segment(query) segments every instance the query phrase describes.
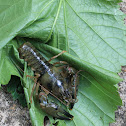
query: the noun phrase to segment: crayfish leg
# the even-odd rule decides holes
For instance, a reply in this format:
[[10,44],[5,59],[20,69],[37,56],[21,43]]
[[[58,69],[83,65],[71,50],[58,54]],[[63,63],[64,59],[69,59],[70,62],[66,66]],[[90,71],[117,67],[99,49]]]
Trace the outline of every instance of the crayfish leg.
[[69,64],[65,61],[58,61],[60,62],[56,62],[52,65],[54,66],[58,64],[62,64],[67,65]]
[[40,84],[38,83],[37,82],[36,89],[36,98],[38,98],[38,92]]
[[51,57],[49,61],[47,62],[49,62],[54,59],[58,57],[67,51],[62,51],[62,52],[55,56]]
[[[30,97],[30,101],[32,104],[32,99],[33,95],[36,85],[37,81],[40,76],[40,74],[35,73],[36,76],[32,78],[34,78],[34,83]],[[37,86],[36,91],[39,92],[37,91],[39,87],[38,88],[38,83]],[[31,76],[27,75],[27,76],[31,78]]]
[[34,90],[36,86],[36,83],[34,83],[32,90],[30,97],[30,101],[32,104],[32,99]]

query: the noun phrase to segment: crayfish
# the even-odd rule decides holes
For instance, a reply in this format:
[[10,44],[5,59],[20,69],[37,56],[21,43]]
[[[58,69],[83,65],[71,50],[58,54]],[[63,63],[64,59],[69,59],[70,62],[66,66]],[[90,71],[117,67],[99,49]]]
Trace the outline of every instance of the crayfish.
[[[64,61],[57,62],[53,64],[50,63],[51,60],[58,57],[60,55],[64,53],[66,51],[64,51],[57,55],[53,57],[48,61],[41,55],[40,54],[31,43],[27,42],[26,42],[17,50],[19,50],[20,58],[24,59],[28,64],[34,72],[35,78],[35,82],[31,93],[30,100],[32,103],[32,98],[35,87],[36,89],[36,96],[37,96],[39,100],[40,106],[44,112],[45,111],[48,114],[56,118],[63,120],[71,120],[73,119],[73,115],[72,115],[57,104],[53,102],[49,102],[48,99],[48,94],[52,95],[62,103],[69,107],[69,109],[72,109],[74,105],[77,101],[78,83],[78,78],[77,74],[78,72],[75,68],[71,67]],[[66,64],[61,66],[56,67],[57,64]]]

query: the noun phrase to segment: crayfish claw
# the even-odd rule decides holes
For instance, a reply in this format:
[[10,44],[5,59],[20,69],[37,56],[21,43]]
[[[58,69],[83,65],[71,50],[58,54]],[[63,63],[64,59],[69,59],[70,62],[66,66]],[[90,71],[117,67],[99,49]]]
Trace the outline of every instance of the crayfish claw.
[[64,116],[59,116],[59,119],[64,120],[73,120],[73,118],[63,117]]
[[55,118],[63,120],[72,120],[73,119],[73,115],[72,115],[66,111],[61,107],[55,103],[53,102],[48,102],[47,97],[48,96],[42,95],[40,94],[39,100],[40,104],[40,106],[42,109],[44,111]]
[[62,120],[73,120],[73,117],[75,117],[63,109],[61,107],[60,109],[57,115],[58,115],[58,118]]

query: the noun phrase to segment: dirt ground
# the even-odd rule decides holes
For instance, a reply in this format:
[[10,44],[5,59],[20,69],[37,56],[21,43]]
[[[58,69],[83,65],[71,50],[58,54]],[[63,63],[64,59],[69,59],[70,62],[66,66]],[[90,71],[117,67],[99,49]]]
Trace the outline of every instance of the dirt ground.
[[[3,88],[3,90],[0,90],[0,126],[31,126],[30,118],[28,109],[27,108],[23,108],[18,102],[19,101],[13,101],[12,96],[8,93],[6,92],[6,88]],[[125,80],[119,84],[119,90],[120,96],[123,102],[123,106],[120,106],[116,112],[115,113],[116,122],[112,124],[109,125],[112,126],[126,126],[126,72],[123,72],[126,71],[126,67],[123,67],[122,69],[123,71],[118,75]],[[126,0],[122,0],[125,1],[120,4],[121,8],[122,11],[126,13]]]
[[[126,72],[123,72],[123,70],[120,74],[119,73],[120,77],[124,79],[124,81],[119,83],[118,86],[119,84],[119,90],[120,96],[122,100],[123,104],[124,105],[117,108],[119,109],[115,112],[115,116],[116,122],[112,124],[109,125],[112,126],[126,126]],[[126,66],[125,69],[126,71]]]

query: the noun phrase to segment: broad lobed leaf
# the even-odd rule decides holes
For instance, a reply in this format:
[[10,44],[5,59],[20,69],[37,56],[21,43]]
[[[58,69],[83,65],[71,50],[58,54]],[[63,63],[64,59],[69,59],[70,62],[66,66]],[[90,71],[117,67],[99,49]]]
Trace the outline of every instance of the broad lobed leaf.
[[[108,84],[106,80],[105,82],[107,75],[105,72],[106,76],[102,76],[102,80],[99,80],[100,76],[97,77],[95,74],[97,74],[96,71],[95,67],[90,68],[86,63],[83,63],[82,66],[78,65],[78,69],[83,67],[87,69],[87,67],[89,67],[88,71],[82,72],[80,77],[80,81],[78,97],[78,103],[75,104],[74,108],[70,113],[74,115],[74,117],[73,121],[60,121],[59,124],[60,125],[62,124],[63,126],[72,125],[70,126],[76,125],[74,126],[81,125],[96,125],[100,124],[101,125],[108,125],[108,123],[113,121],[114,117],[114,112],[116,108],[116,105],[120,105],[121,102],[119,96],[116,92],[116,87],[115,89],[112,85],[113,82],[118,82],[119,80],[118,76],[113,74],[113,79],[110,79]],[[33,73],[30,69],[30,72],[27,72],[27,68],[25,65],[25,69],[24,73],[25,73],[23,81],[24,81],[24,90],[26,98],[29,108],[31,118],[33,125],[39,126],[43,124],[43,119],[46,114],[40,109],[39,104],[39,103],[34,96],[32,105],[31,102],[30,104],[29,98],[31,94],[32,87],[34,83],[30,78],[26,78],[26,75],[33,75]],[[31,40],[32,43],[40,50],[42,55],[48,57],[48,58],[53,56],[54,55],[49,52],[57,53],[61,51],[55,48],[44,44],[36,43],[34,42],[36,41]],[[66,57],[65,61],[71,62],[75,62],[75,64],[79,64],[77,59],[76,58],[76,57],[70,55],[66,53],[62,55],[59,59],[60,60],[64,59]],[[16,43],[16,41],[13,41],[13,44],[9,44],[13,47],[12,45]],[[13,61],[14,59],[15,58],[10,59]],[[71,58],[69,57],[74,57],[74,58],[69,59]],[[102,70],[103,74],[105,73]],[[52,119],[52,117],[49,118]],[[52,122],[54,122],[53,119]],[[22,40],[25,41],[27,40]],[[110,78],[109,76],[108,79]]]
[[54,0],[36,0],[12,0],[14,1],[6,0],[0,0],[0,32],[1,30],[0,37],[0,48],[2,48],[4,46],[20,32],[23,28],[27,27],[31,24],[36,20],[39,19],[41,14],[45,8],[53,2]]
[[[101,78],[99,74],[98,78],[97,75],[98,75],[96,71],[98,69],[95,67],[91,68],[89,64],[84,62],[81,61],[80,66],[77,58],[66,53],[61,56],[61,60],[60,58],[58,59],[62,61],[64,59],[72,64],[72,66],[77,66],[78,69],[82,69],[81,68],[85,70],[88,68],[88,71],[82,72],[80,78],[78,99],[78,103],[76,103],[73,110],[71,111],[70,111],[74,116],[73,122],[67,122],[66,125],[72,125],[70,126],[76,125],[74,126],[81,125],[79,126],[93,125],[97,126],[98,125],[108,125],[108,122],[106,121],[112,122],[114,118],[114,114],[113,113],[116,109],[116,105],[121,103],[119,96],[116,92],[116,88],[113,87],[112,84],[115,80],[116,81],[115,83],[119,81],[119,78],[115,78],[118,76],[111,73],[111,76],[113,78],[107,77],[107,73],[108,74],[110,74],[107,70],[104,74],[103,70],[98,72],[103,72],[102,75],[106,74],[104,77],[102,76],[102,80],[99,78]],[[57,49],[46,45],[45,44],[41,44],[35,43],[34,45],[42,52],[47,56],[49,52],[58,53],[61,51]],[[53,56],[52,54],[51,58]]]
[[6,83],[7,85],[11,77],[11,75],[15,75],[21,77],[19,72],[16,67],[14,62],[13,59],[14,59],[15,61],[16,57],[20,57],[17,55],[19,55],[17,50],[16,47],[17,43],[16,45],[15,41],[12,41],[13,43],[14,44],[10,43],[3,47],[0,51],[0,83],[5,85]]
[[[40,19],[35,22],[30,26],[29,27],[22,30],[19,34],[19,36],[38,38],[42,40],[44,42],[46,42],[51,39],[52,32],[53,34],[51,42],[49,44],[54,47],[64,50],[65,50],[69,53],[79,58],[87,61],[102,68],[106,69],[110,71],[117,72],[120,70],[120,66],[125,64],[126,60],[126,56],[123,54],[126,54],[126,37],[125,35],[126,31],[126,27],[124,26],[123,19],[124,16],[122,12],[120,12],[117,5],[113,2],[109,2],[101,0],[83,0],[79,1],[73,0],[64,0],[56,1],[54,0],[54,2],[49,4],[51,5],[46,9],[49,10],[48,13],[45,10],[41,15],[41,19]],[[49,7],[54,9],[50,12]],[[46,12],[46,16],[45,18],[45,14]]]

